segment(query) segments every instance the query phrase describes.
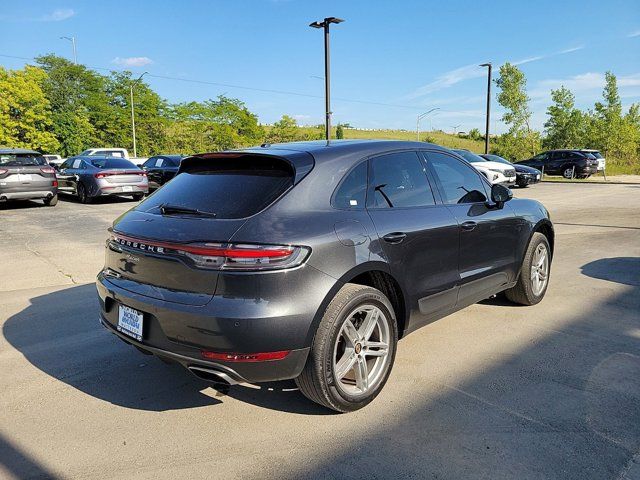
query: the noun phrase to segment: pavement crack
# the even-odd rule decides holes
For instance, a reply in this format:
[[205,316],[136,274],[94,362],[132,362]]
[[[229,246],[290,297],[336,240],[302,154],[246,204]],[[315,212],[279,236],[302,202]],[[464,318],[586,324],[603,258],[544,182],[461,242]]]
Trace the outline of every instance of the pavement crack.
[[66,272],[54,262],[29,245],[29,241],[25,241],[24,244],[25,249],[36,256],[49,264],[55,268],[57,272],[66,277],[75,285],[79,284],[72,275]]

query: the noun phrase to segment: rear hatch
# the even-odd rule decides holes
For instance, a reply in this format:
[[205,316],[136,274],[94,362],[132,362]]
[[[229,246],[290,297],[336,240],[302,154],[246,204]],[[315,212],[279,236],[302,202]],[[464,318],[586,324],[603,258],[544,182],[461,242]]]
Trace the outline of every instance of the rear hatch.
[[110,281],[127,290],[146,296],[184,304],[203,305],[210,301],[215,292],[220,270],[217,257],[209,253],[213,250],[224,251],[235,232],[252,216],[266,208],[287,192],[295,183],[295,169],[292,163],[282,158],[266,155],[222,154],[194,157],[183,163],[177,176],[168,184],[114,222],[111,239],[107,243],[105,273]]
[[92,165],[100,170],[94,177],[102,179],[108,183],[118,186],[127,185],[137,185],[145,181],[146,173],[130,161],[122,158],[107,157],[88,158],[87,161]]
[[9,192],[48,190],[51,188],[56,179],[55,171],[47,163],[43,156],[32,154],[12,153],[10,154],[0,154],[0,191]]

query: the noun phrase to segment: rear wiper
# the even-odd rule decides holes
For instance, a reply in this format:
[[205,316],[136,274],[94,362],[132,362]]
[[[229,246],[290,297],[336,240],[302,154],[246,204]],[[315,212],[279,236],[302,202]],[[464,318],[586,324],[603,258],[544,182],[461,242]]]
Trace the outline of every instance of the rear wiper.
[[217,214],[213,212],[203,211],[198,209],[177,205],[165,204],[161,204],[159,207],[162,214],[165,215],[180,214],[200,216],[207,217],[216,218]]

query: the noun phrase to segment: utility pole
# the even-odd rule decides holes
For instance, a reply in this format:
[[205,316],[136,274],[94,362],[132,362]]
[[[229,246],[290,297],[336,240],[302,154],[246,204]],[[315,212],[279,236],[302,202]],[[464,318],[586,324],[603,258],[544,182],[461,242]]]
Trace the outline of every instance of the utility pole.
[[331,137],[331,122],[330,85],[330,41],[329,37],[330,29],[330,24],[335,24],[342,23],[344,20],[334,17],[327,17],[322,22],[318,21],[314,22],[309,25],[310,27],[324,30],[324,45],[325,77],[324,75],[325,83],[325,136],[328,143]]
[[491,91],[492,71],[492,64],[490,62],[479,65],[482,67],[488,67],[487,86],[486,112],[486,118],[485,141],[485,154],[489,154],[489,139],[490,117]]
[[133,148],[133,158],[137,158],[136,132],[135,125],[134,99],[133,93],[133,89],[134,85],[141,81],[141,78],[149,72],[144,72],[134,81],[130,83],[130,93],[131,115],[132,130]]
[[416,130],[416,141],[420,141],[419,134],[420,121],[428,115],[433,112],[441,109],[438,107],[428,110],[428,111],[418,115],[417,117]]

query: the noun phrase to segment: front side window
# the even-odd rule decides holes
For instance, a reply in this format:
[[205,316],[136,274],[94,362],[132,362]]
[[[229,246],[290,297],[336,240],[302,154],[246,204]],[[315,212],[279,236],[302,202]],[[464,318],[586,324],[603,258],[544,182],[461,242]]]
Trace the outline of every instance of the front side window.
[[424,166],[416,152],[403,152],[384,155],[371,159],[371,177],[369,182],[373,197],[370,203],[372,207],[381,208],[416,207],[435,205],[434,197],[429,184]]
[[437,152],[429,152],[427,156],[440,185],[444,203],[449,204],[458,204],[484,202],[487,200],[484,184],[479,175],[472,167],[448,155]]
[[367,184],[367,163],[365,160],[348,173],[336,191],[333,201],[333,207],[343,209],[351,209],[364,208],[365,204]]

